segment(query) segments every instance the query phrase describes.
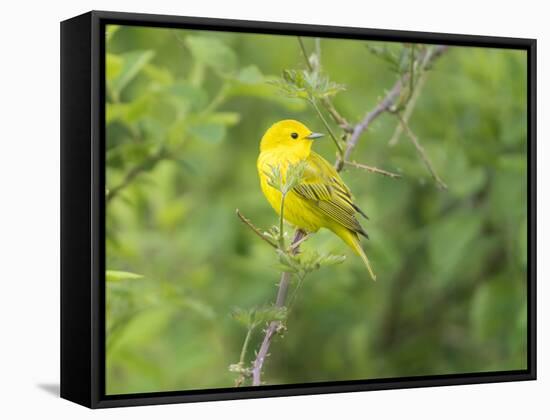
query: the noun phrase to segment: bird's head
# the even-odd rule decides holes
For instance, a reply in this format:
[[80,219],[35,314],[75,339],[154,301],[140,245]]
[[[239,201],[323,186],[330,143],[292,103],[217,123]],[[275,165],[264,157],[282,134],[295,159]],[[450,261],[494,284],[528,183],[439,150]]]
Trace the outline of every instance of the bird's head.
[[309,155],[313,141],[314,139],[324,136],[321,134],[312,132],[308,127],[296,120],[282,120],[272,125],[266,132],[261,141],[260,148],[261,152],[279,148],[305,158]]

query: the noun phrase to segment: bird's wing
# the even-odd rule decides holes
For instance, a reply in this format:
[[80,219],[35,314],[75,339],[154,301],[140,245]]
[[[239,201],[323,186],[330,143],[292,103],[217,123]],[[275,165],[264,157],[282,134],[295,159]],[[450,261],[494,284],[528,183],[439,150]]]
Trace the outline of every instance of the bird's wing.
[[307,200],[312,203],[325,215],[331,218],[347,228],[368,237],[366,233],[355,217],[356,213],[364,214],[353,202],[353,198],[351,192],[331,165],[327,162],[319,155],[312,152],[307,161],[307,165],[302,178],[302,182],[294,188],[294,192],[302,198]]

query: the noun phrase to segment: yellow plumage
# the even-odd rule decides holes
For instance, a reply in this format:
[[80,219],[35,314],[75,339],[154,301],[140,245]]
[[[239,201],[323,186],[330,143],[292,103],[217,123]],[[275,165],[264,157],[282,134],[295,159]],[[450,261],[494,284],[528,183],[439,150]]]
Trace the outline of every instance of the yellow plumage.
[[313,139],[320,136],[310,130],[303,124],[294,120],[283,120],[272,125],[266,132],[261,141],[257,167],[262,191],[273,208],[280,214],[282,193],[269,185],[267,174],[271,173],[273,167],[280,167],[283,178],[289,165],[304,161],[306,165],[301,183],[286,195],[284,206],[284,217],[286,221],[307,232],[315,232],[322,228],[329,229],[342,239],[364,262],[372,278],[377,279],[360,244],[358,235],[368,236],[356,218],[356,213],[365,214],[354,204],[351,192],[334,168],[323,157],[311,150]]

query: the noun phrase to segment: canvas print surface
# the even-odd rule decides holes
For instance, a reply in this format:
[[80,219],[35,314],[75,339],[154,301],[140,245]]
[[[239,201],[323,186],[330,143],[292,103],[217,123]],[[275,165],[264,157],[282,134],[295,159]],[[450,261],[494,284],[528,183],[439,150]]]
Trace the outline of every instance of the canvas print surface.
[[106,165],[105,386],[107,395],[343,381],[523,370],[527,368],[527,58],[526,51],[437,45],[108,25],[105,40],[105,161]]

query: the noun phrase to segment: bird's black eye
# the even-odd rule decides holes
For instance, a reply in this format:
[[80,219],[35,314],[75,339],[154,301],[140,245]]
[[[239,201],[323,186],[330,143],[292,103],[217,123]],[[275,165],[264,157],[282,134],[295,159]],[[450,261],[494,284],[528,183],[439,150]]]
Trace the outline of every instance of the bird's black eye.
[[291,136],[293,139],[297,139],[298,137],[298,133],[294,132],[290,134],[292,135]]

